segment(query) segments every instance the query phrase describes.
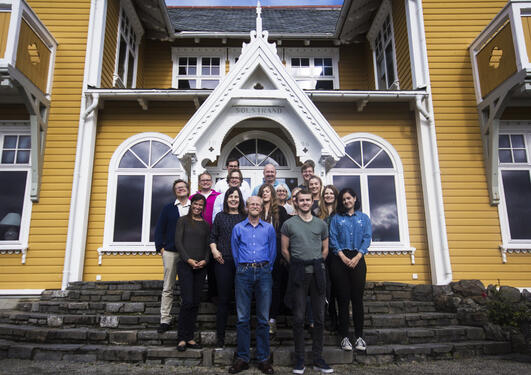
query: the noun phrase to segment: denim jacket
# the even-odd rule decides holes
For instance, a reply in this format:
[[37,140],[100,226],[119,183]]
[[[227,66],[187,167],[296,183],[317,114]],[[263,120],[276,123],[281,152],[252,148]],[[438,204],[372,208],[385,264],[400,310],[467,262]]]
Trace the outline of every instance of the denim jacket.
[[372,234],[372,228],[370,218],[365,214],[359,211],[356,211],[352,216],[337,214],[332,217],[330,224],[330,247],[335,255],[341,250],[357,250],[364,255],[367,253],[371,242]]

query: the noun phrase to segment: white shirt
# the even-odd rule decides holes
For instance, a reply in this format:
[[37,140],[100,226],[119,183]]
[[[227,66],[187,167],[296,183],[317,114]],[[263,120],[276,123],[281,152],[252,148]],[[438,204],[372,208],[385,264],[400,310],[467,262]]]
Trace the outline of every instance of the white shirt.
[[[229,186],[226,178],[225,178],[216,182],[215,187],[214,185],[214,190],[223,194],[224,193],[228,190]],[[251,189],[248,183],[244,180],[243,180],[241,185],[240,188],[241,191],[243,196],[246,197],[250,196],[251,192]]]
[[189,209],[191,205],[190,200],[188,199],[186,204],[182,205],[178,199],[176,199],[174,205],[178,207],[179,215],[179,217],[182,217],[187,215],[189,211]]
[[[223,205],[226,192],[226,191],[216,197],[213,208],[212,221],[213,223],[215,218],[215,217],[219,212],[223,211]],[[242,195],[244,202],[245,206],[246,202],[250,195],[250,193],[244,193],[242,190]]]

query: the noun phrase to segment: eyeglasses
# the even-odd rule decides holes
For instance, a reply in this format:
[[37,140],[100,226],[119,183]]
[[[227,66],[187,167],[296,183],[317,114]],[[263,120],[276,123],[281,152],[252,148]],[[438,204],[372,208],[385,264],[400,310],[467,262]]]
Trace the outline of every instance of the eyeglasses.
[[200,182],[210,182],[213,180],[211,179],[201,179]]
[[241,180],[241,178],[239,177],[231,177],[228,179],[233,180]]

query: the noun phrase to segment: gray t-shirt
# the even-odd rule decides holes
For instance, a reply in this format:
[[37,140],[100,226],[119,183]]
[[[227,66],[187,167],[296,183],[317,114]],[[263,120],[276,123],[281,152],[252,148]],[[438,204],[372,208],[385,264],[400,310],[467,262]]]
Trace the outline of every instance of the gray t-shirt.
[[[312,220],[308,222],[304,221],[298,215],[291,218],[284,223],[281,229],[281,233],[290,239],[289,249],[291,257],[305,261],[310,260],[317,259],[322,257],[322,241],[328,238],[328,226],[323,220],[312,216]],[[305,267],[305,272],[309,273],[313,272],[313,268],[311,265]]]

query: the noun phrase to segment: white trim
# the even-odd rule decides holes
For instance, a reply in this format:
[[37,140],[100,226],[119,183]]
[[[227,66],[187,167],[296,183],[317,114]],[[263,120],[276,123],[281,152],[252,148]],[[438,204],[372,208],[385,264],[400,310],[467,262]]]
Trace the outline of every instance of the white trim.
[[415,265],[415,257],[414,259],[415,248],[410,246],[408,219],[406,203],[405,182],[403,168],[399,154],[393,146],[386,140],[376,135],[369,133],[351,133],[342,138],[343,142],[347,145],[354,142],[361,141],[366,141],[375,144],[388,154],[393,164],[393,168],[378,169],[374,168],[361,169],[349,168],[332,168],[327,175],[327,182],[331,184],[334,176],[360,176],[361,198],[363,205],[363,212],[370,216],[370,204],[368,198],[368,191],[367,176],[393,176],[395,183],[396,203],[399,228],[399,242],[372,242],[368,250],[372,253],[380,255],[393,254],[410,254],[411,258],[411,263]]
[[[374,76],[376,89],[382,89],[399,90],[399,82],[397,66],[394,24],[393,19],[392,8],[390,0],[384,0],[381,4],[368,32],[367,33],[367,38],[371,47],[373,55],[373,63],[375,74]],[[382,28],[387,17],[389,17],[391,37],[389,38],[392,46],[393,69],[394,81],[386,87],[380,87],[378,67],[376,45],[376,40],[379,34],[383,32]],[[385,62],[385,51],[387,44],[386,43],[382,50],[384,61]],[[386,70],[386,78],[388,80],[387,63],[384,63],[384,67]]]
[[[181,77],[197,80],[198,84],[195,89],[200,89],[203,87],[200,83],[203,79],[213,80],[219,80],[218,85],[226,74],[226,65],[228,57],[227,54],[227,48],[191,47],[172,47],[171,51],[172,57],[172,88],[178,88],[178,82]],[[179,57],[194,57],[198,60],[196,75],[190,75],[180,76],[178,71],[179,67]],[[219,75],[202,75],[200,71],[202,67],[200,59],[204,57],[213,58],[220,58],[220,70]]]
[[408,35],[408,42],[410,55],[413,89],[420,89],[426,87],[426,67],[423,63],[424,59],[422,55],[423,51],[419,42],[418,41],[423,39],[424,31],[422,22],[419,21],[419,14],[423,10],[418,8],[415,0],[403,0],[407,3],[405,7]]
[[46,289],[0,289],[0,296],[4,295],[6,296],[10,296],[25,295],[23,296],[32,295],[39,295]]
[[[22,254],[21,263],[25,264],[27,255],[29,234],[30,229],[31,217],[33,203],[30,197],[30,193],[32,181],[32,172],[31,174],[32,163],[31,156],[27,164],[0,164],[0,171],[23,171],[27,172],[26,179],[23,206],[21,216],[21,220],[19,232],[19,239],[15,241],[0,241],[0,254]],[[31,135],[30,127],[27,121],[0,121],[0,158],[2,154],[3,146],[1,142],[2,137],[6,135]],[[34,147],[32,142],[30,154],[32,153]]]
[[103,246],[98,249],[99,257],[99,264],[101,265],[103,255],[124,255],[146,254],[155,251],[154,243],[149,241],[151,204],[151,180],[146,178],[144,193],[144,204],[143,209],[141,242],[136,242],[126,243],[113,241],[116,203],[117,176],[122,175],[137,175],[146,176],[163,175],[176,176],[179,178],[187,179],[186,173],[182,166],[179,168],[156,168],[147,173],[148,169],[124,169],[117,171],[120,162],[124,154],[133,146],[138,143],[145,141],[156,141],[165,144],[171,153],[171,146],[172,138],[162,133],[150,132],[133,135],[120,144],[114,152],[109,163],[105,220]]
[[[339,89],[339,69],[338,65],[339,59],[339,47],[319,48],[283,48],[283,61],[285,61],[285,66],[296,81],[301,80],[307,81],[310,80],[316,81],[320,79],[325,80],[333,80],[333,89]],[[314,66],[314,58],[328,58],[332,59],[333,76],[316,76],[312,74],[305,76],[295,77],[291,71],[291,59],[300,57],[311,59],[309,68],[311,71]]]

